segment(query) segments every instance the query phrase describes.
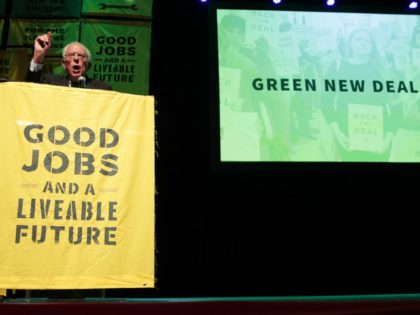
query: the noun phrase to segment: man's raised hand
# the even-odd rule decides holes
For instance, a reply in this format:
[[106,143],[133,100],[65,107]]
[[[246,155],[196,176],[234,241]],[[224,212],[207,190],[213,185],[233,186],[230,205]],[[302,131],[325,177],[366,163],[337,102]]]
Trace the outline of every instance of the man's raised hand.
[[51,46],[51,32],[42,35],[40,35],[35,39],[34,46],[34,50],[33,61],[38,64],[43,64],[45,59],[45,57],[48,51]]

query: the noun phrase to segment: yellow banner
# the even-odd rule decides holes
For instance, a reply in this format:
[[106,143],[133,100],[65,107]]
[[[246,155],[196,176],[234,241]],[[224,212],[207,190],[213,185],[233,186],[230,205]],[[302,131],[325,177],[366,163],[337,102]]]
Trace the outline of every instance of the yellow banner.
[[0,296],[6,296],[7,292],[7,290],[5,289],[0,289]]
[[27,289],[137,288],[154,288],[154,102],[153,96],[141,96],[108,91],[70,88],[26,83],[10,83],[0,83],[1,114],[0,119],[0,258],[0,288]]

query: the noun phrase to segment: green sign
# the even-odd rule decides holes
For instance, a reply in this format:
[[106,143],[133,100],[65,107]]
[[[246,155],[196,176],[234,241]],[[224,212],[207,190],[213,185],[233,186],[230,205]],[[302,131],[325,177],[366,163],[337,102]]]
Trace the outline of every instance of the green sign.
[[11,15],[13,17],[54,17],[76,18],[80,17],[81,5],[81,0],[14,0],[13,3]]
[[24,81],[29,65],[31,59],[27,55],[26,49],[10,49],[12,50],[0,51],[0,78],[5,79],[9,81]]
[[0,44],[2,41],[2,36],[3,32],[4,20],[0,19]]
[[67,75],[65,70],[62,64],[62,58],[56,58],[52,57],[54,58],[48,58],[45,63],[43,70],[44,73],[52,73],[54,74],[66,76]]
[[108,16],[112,15],[117,16],[128,16],[147,17],[151,17],[152,13],[152,0],[114,0],[110,1],[98,0],[83,0],[82,13],[85,17],[91,15],[99,16],[103,15]]
[[8,41],[7,45],[9,46],[27,47],[29,54],[32,50],[34,41],[37,36],[48,32],[52,32],[52,45],[49,51],[49,55],[61,55],[63,47],[69,42],[78,41],[80,24],[78,20],[28,20],[12,19],[10,22],[10,27]]
[[90,49],[92,56],[92,65],[87,76],[105,81],[112,85],[114,90],[127,93],[148,95],[151,30],[151,24],[147,22],[118,22],[94,20],[84,20],[81,26],[81,42],[86,45]]
[[5,10],[6,4],[6,0],[0,0],[0,16],[5,16]]

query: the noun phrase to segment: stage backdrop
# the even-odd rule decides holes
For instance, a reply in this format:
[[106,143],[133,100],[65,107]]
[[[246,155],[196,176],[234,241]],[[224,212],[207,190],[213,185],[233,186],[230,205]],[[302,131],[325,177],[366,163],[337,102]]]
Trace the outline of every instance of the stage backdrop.
[[48,56],[61,56],[63,47],[69,42],[78,41],[78,37],[80,24],[78,20],[35,20],[13,19],[10,22],[10,27],[8,39],[8,47],[28,47],[28,54],[32,55],[34,42],[35,39],[38,35],[46,33],[50,31],[52,34],[52,45],[48,52]]
[[27,53],[26,49],[8,49],[10,50],[0,51],[0,78],[4,78],[10,81],[18,81],[25,77],[28,68],[30,63],[30,58],[27,57]]
[[82,15],[88,16],[90,15],[99,16],[113,16],[146,17],[151,17],[152,11],[152,0],[133,0],[117,1],[113,1],[113,3],[107,3],[102,0],[83,0]]
[[0,43],[2,40],[2,36],[4,24],[4,20],[0,19]]
[[47,18],[56,17],[62,17],[79,18],[81,9],[81,0],[45,0],[41,1],[19,0],[14,0],[13,2],[11,16],[14,17],[49,17]]
[[65,76],[67,75],[62,65],[62,58],[60,57],[48,57],[46,60],[43,70],[46,73],[52,73]]
[[109,91],[74,89],[45,85],[9,82],[0,84],[0,97],[2,104],[0,119],[0,171],[2,178],[0,182],[0,288],[29,289],[131,288],[154,288],[154,99],[150,96],[140,96]]
[[92,57],[92,67],[89,71],[89,76],[105,81],[111,84],[115,90],[128,93],[143,94],[148,94],[149,82],[149,69],[151,34],[151,23],[130,21],[132,22],[92,20],[83,20],[81,27],[81,42],[91,49]]
[[6,0],[0,0],[0,17],[3,17],[5,14],[5,8]]

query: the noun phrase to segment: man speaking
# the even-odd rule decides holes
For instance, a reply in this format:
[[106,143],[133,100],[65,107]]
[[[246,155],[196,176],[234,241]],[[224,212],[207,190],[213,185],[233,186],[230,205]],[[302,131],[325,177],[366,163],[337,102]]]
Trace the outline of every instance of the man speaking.
[[86,73],[89,68],[89,64],[91,56],[90,51],[82,44],[78,42],[73,42],[66,45],[63,50],[62,57],[62,64],[67,74],[67,76],[52,74],[42,74],[41,70],[42,70],[48,50],[51,46],[51,34],[49,31],[47,34],[39,35],[34,42],[34,52],[26,79],[26,81],[30,82],[52,84],[52,85],[73,87],[108,90],[112,90],[111,86],[103,81],[87,78]]

